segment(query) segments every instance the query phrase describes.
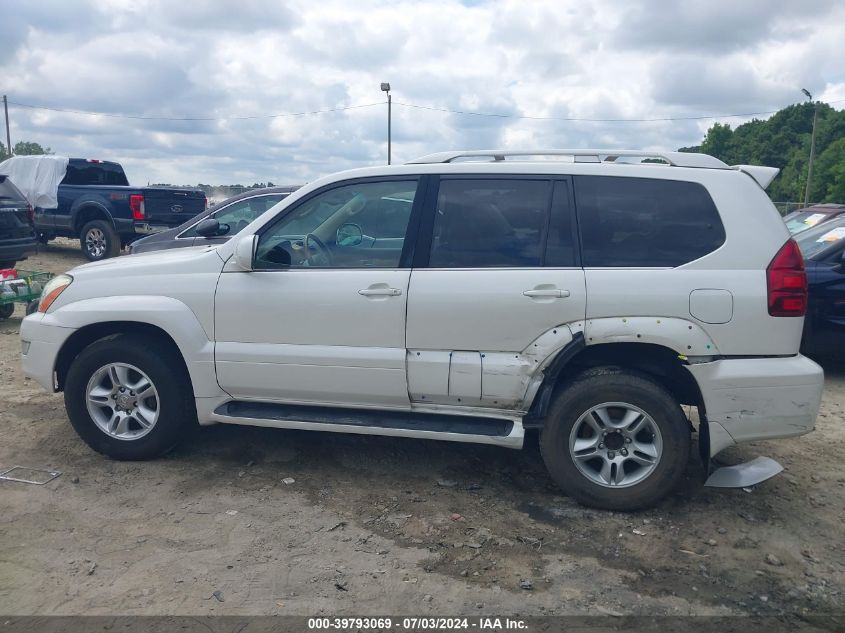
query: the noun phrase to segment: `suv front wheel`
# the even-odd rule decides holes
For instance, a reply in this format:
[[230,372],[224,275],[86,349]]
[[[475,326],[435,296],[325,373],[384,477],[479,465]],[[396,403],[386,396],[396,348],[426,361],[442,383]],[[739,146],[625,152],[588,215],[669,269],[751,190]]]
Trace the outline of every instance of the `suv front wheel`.
[[586,505],[613,510],[637,510],[653,505],[675,488],[684,473],[688,459],[691,439],[687,421],[679,405],[667,390],[649,377],[617,368],[597,368],[582,374],[560,392],[551,407],[541,435],[540,444],[543,459],[553,479],[569,496]]
[[74,359],[68,372],[64,391],[66,407],[72,425],[85,442],[96,451],[116,459],[135,460],[158,457],[173,448],[197,420],[190,381],[180,356],[168,346],[142,337],[123,334],[97,341],[86,348]]

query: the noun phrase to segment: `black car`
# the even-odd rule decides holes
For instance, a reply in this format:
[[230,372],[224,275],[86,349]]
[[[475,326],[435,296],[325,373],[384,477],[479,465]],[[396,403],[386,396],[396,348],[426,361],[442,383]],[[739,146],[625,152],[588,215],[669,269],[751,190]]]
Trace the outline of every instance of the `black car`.
[[802,342],[802,351],[809,355],[825,357],[837,356],[842,359],[845,349],[845,215],[798,233],[794,237],[804,256],[808,282],[809,300]]
[[[199,214],[178,227],[148,236],[132,243],[129,248],[132,254],[192,246],[202,244],[216,244],[225,242],[270,208],[299,188],[296,186],[253,189],[231,197]],[[213,222],[205,222],[202,235],[197,232],[198,225],[207,220],[216,221],[216,228]]]
[[36,253],[37,248],[37,239],[34,224],[34,214],[33,209],[19,189],[15,186],[7,176],[0,174],[0,269],[13,267],[17,261],[24,260],[28,255]]

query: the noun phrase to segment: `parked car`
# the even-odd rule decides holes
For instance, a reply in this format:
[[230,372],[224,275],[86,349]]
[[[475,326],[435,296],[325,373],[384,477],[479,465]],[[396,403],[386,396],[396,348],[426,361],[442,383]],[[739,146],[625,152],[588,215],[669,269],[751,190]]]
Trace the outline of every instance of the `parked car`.
[[[821,367],[798,353],[808,295],[801,253],[763,190],[778,169],[728,165],[703,154],[540,149],[527,155],[505,151],[445,152],[404,165],[360,169],[328,176],[298,190],[225,243],[212,248],[170,250],[81,266],[50,281],[37,312],[22,321],[23,370],[49,391],[63,391],[71,425],[94,450],[117,459],[151,459],[173,448],[195,421],[460,441],[521,448],[526,429],[539,429],[542,456],[553,480],[577,501],[597,507],[627,510],[653,505],[677,486],[687,466],[693,428],[681,405],[698,407],[698,441],[712,486],[749,486],[778,473],[781,466],[768,458],[712,471],[711,457],[737,443],[802,435],[813,430],[824,386]],[[536,160],[545,154],[573,156],[574,162]],[[644,156],[667,164],[633,164]]]
[[36,253],[37,245],[34,223],[33,210],[22,193],[7,176],[0,174],[0,269],[10,268],[14,266],[16,262],[26,259],[28,255]]
[[65,176],[58,188],[58,206],[54,208],[36,208],[35,224],[43,244],[58,236],[79,238],[83,252],[89,260],[94,261],[118,255],[122,247],[142,236],[178,226],[206,209],[206,196],[201,190],[166,187],[130,187],[122,166],[115,162],[88,159],[70,158]]
[[[258,217],[298,188],[299,187],[272,187],[249,190],[229,198],[203,212],[177,227],[142,238],[132,243],[129,248],[130,253],[137,253],[186,247],[202,244],[220,244],[230,239]],[[198,232],[199,226],[205,220],[202,233]]]
[[824,222],[832,220],[845,214],[845,204],[820,204],[794,211],[784,216],[784,220],[789,230],[793,235]]
[[837,218],[797,234],[795,238],[804,256],[809,288],[809,301],[802,342],[802,352],[816,356],[845,358],[845,214]]

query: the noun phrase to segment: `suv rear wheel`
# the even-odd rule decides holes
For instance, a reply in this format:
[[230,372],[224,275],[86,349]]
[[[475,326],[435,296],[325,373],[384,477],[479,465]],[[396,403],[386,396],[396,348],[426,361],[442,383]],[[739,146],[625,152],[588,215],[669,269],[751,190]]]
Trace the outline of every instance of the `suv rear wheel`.
[[680,406],[664,387],[644,375],[615,368],[598,368],[584,373],[557,395],[550,409],[540,440],[542,456],[553,479],[569,495],[585,505],[614,510],[637,510],[653,505],[674,489],[686,468],[690,447],[690,431]]
[[74,360],[68,372],[65,387],[65,402],[71,424],[86,443],[96,451],[116,459],[134,460],[158,457],[174,447],[196,420],[192,388],[181,358],[169,346],[137,336],[120,335],[95,342],[81,352]]
[[116,256],[120,253],[121,244],[119,236],[110,222],[103,220],[95,220],[85,223],[80,234],[81,247],[88,261],[95,261]]

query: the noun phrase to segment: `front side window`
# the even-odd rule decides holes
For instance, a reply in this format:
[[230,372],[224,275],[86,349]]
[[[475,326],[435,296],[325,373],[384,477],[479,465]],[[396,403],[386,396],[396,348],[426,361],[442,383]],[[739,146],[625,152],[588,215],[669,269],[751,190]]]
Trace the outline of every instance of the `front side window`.
[[435,268],[520,267],[541,266],[542,250],[546,229],[552,183],[548,180],[508,179],[468,179],[443,179],[440,184],[435,217],[429,266]]
[[418,181],[412,180],[369,182],[342,186],[318,194],[287,212],[260,236],[254,265],[260,269],[309,268],[394,268],[399,266],[411,211],[416,194]]
[[[281,193],[277,194],[257,196],[241,200],[231,204],[209,215],[208,218],[216,219],[221,227],[220,236],[230,237],[242,231],[245,227],[270,208],[289,195]],[[182,233],[179,237],[186,238],[197,236],[196,225]]]
[[583,266],[588,267],[676,267],[697,259],[719,248],[725,242],[725,231],[715,205],[706,189],[698,183],[658,179],[604,176],[576,176],[574,180],[576,204],[581,233]]

